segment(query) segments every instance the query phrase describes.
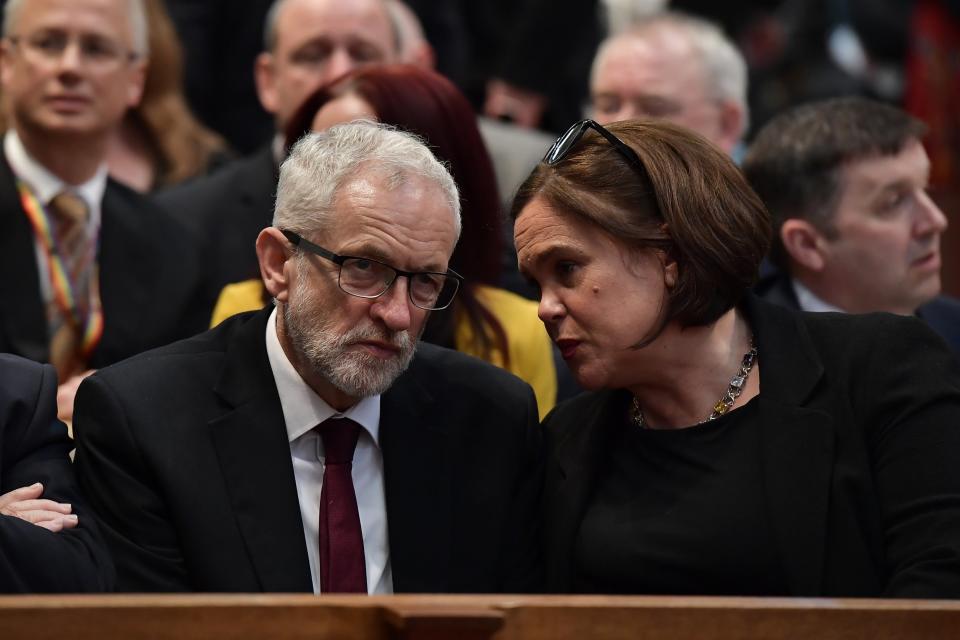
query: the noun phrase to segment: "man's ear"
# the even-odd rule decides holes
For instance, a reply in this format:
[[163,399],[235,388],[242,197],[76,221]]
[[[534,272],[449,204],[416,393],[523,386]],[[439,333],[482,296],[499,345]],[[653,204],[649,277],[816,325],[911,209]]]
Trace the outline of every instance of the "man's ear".
[[288,264],[292,257],[290,249],[290,244],[280,230],[275,227],[267,227],[261,231],[256,240],[256,250],[262,279],[265,287],[270,296],[280,302],[286,302],[290,285],[290,268],[293,264]]
[[10,45],[8,40],[0,40],[0,87],[6,86],[11,81],[12,67],[13,61],[11,60],[10,53]]
[[780,231],[780,240],[790,260],[811,271],[819,272],[825,267],[825,254],[824,249],[825,239],[822,233],[806,220],[795,218],[789,218],[782,224]]
[[723,100],[719,106],[720,111],[719,132],[719,144],[727,154],[731,154],[743,136],[745,127],[745,116],[744,109],[741,105],[729,100]]
[[145,58],[141,58],[132,63],[135,65],[128,80],[127,93],[127,107],[130,109],[136,108],[141,102],[145,88],[147,69],[149,62]]
[[275,72],[275,58],[273,54],[269,52],[261,52],[257,57],[255,61],[254,72],[256,85],[258,96],[262,106],[268,113],[275,114],[278,106],[278,98],[276,93]]

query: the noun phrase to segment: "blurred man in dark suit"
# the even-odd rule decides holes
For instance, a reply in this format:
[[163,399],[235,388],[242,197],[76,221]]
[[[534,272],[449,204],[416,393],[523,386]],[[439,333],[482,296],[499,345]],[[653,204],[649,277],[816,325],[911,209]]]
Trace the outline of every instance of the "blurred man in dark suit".
[[56,419],[56,376],[52,367],[7,354],[0,354],[0,593],[105,591],[112,587],[114,578],[113,565],[99,535],[96,524],[80,499],[68,453],[72,446],[65,426]]
[[770,210],[774,223],[773,260],[781,269],[759,283],[759,293],[771,300],[808,311],[885,312],[922,317],[960,355],[960,301],[941,295],[940,239],[949,222],[927,192],[932,166],[921,142],[927,126],[898,109],[869,99],[849,97],[806,104],[774,117],[758,134],[745,159],[744,172]]
[[255,277],[257,270],[254,242],[260,230],[269,223],[272,213],[278,166],[284,155],[283,131],[291,115],[316,88],[351,69],[364,64],[395,61],[400,51],[390,12],[384,0],[276,0],[266,16],[264,51],[257,58],[254,70],[259,98],[264,108],[274,116],[277,134],[272,142],[253,155],[234,161],[212,175],[160,194],[158,201],[200,236],[205,244],[205,272],[208,279],[208,296],[203,309],[209,318],[217,295],[226,284]]
[[[74,389],[78,379],[88,371],[196,331],[201,326],[185,315],[193,303],[198,256],[184,229],[146,199],[108,178],[105,162],[108,140],[128,108],[140,100],[147,57],[145,19],[141,0],[9,0],[4,7],[3,39],[0,43],[0,80],[13,127],[4,135],[0,174],[0,289],[0,350],[54,364],[65,389]],[[68,417],[73,394],[63,393],[62,413]]]

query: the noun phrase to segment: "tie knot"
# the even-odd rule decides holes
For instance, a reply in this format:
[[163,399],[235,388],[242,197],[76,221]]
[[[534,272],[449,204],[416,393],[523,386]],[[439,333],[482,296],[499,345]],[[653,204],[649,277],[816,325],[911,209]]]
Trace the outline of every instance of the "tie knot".
[[51,201],[51,206],[55,213],[65,222],[73,224],[86,222],[88,217],[89,211],[87,206],[83,199],[77,195],[68,191],[64,191],[55,196]]
[[326,464],[348,464],[352,463],[354,452],[359,436],[361,426],[348,418],[331,418],[320,424],[318,429],[324,444]]

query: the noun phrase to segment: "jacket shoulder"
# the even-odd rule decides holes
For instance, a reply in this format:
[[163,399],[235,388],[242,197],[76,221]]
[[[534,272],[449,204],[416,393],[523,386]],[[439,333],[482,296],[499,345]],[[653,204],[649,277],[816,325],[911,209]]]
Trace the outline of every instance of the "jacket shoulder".
[[248,312],[232,317],[215,327],[191,337],[143,352],[100,369],[95,375],[98,379],[125,385],[132,381],[153,380],[167,384],[189,371],[191,367],[204,361],[221,359],[239,333],[245,330],[248,322],[256,322],[258,312]]
[[474,357],[449,349],[422,342],[418,345],[417,354],[407,372],[394,385],[404,385],[413,380],[421,381],[438,398],[455,398],[465,402],[470,399],[491,411],[508,407],[512,410],[517,403],[526,404],[534,395],[528,384],[507,371]]

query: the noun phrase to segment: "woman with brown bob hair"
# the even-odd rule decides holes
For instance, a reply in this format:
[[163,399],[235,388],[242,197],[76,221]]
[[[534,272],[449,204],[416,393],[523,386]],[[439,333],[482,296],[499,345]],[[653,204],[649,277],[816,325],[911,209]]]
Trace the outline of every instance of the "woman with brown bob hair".
[[941,340],[917,319],[886,315],[801,314],[764,303],[748,293],[771,236],[766,209],[729,158],[694,133],[670,124],[632,121],[603,126],[583,120],[561,137],[519,190],[512,208],[520,271],[541,288],[539,315],[585,393],[556,407],[544,422],[548,451],[544,504],[548,588],[560,592],[665,594],[908,597],[927,598],[960,597],[960,372]]

